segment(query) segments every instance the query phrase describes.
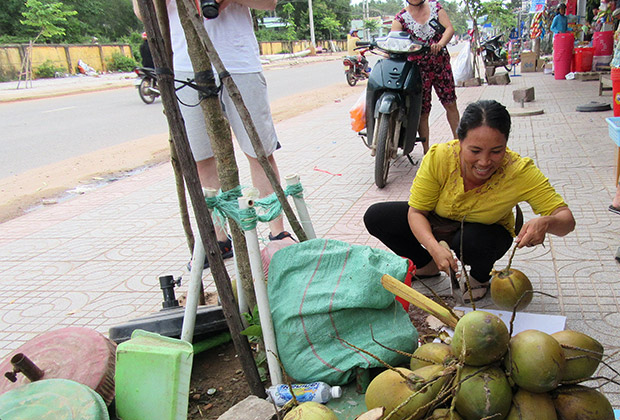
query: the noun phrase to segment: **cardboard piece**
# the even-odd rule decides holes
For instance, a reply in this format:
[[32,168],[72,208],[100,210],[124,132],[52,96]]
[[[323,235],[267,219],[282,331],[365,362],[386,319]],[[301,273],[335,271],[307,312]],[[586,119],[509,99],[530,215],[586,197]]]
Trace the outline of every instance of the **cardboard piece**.
[[521,73],[528,72],[535,72],[537,65],[537,57],[538,59],[536,52],[523,52],[521,55]]
[[[566,320],[565,316],[543,314],[539,314],[523,312],[517,312],[513,327],[513,336],[523,331],[530,329],[535,329],[550,334],[560,331],[565,329]],[[512,314],[512,312],[489,309],[479,309],[496,315],[509,327]],[[472,311],[472,307],[455,307],[454,310],[462,311],[466,313]],[[453,331],[449,331],[451,335]]]

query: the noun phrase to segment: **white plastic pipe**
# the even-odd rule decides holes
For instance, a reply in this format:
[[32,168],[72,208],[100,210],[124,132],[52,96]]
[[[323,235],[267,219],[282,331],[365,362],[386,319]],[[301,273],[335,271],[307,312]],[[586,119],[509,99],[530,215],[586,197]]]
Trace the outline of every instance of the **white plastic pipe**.
[[[241,280],[239,274],[236,257],[235,255],[234,259],[235,281],[237,292],[237,301],[240,314],[241,313],[248,312],[248,306],[247,301]],[[217,190],[209,188],[202,189],[205,193],[205,197],[215,197],[217,194]],[[247,326],[246,323],[245,318],[242,319],[243,324]],[[234,243],[233,246],[233,253],[234,251]]]
[[195,240],[192,258],[190,277],[190,282],[188,288],[187,298],[182,327],[181,340],[191,343],[193,339],[197,310],[199,301],[200,289],[202,278],[203,266],[206,255],[199,232],[197,231],[195,235]]
[[[299,216],[301,224],[305,232],[308,239],[315,239],[316,236],[310,217],[305,201],[303,198],[303,192],[300,197],[293,196],[293,200]],[[294,185],[300,182],[300,178],[297,174],[293,174],[285,177],[285,179],[287,186]]]
[[[262,263],[257,232],[255,228],[244,232],[246,241],[256,297],[267,360],[270,377],[272,384],[279,384],[283,383],[282,373],[277,359],[278,355],[275,336],[268,298],[267,288]],[[238,199],[240,209],[247,209],[253,207],[253,200],[245,196]]]

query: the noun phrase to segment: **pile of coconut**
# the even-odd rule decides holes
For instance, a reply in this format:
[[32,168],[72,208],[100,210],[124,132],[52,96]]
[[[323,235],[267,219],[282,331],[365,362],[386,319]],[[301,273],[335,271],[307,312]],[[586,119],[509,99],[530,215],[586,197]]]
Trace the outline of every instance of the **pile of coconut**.
[[[606,397],[596,389],[581,384],[598,378],[592,378],[603,358],[603,347],[597,340],[581,332],[566,330],[550,334],[534,329],[526,330],[512,336],[512,327],[516,312],[525,308],[531,301],[533,292],[531,282],[523,273],[510,267],[514,253],[514,249],[507,267],[500,271],[492,271],[491,298],[498,308],[514,311],[509,329],[499,317],[491,313],[475,309],[459,318],[445,305],[440,306],[387,275],[381,280],[385,288],[441,319],[446,325],[454,327],[454,335],[440,334],[441,341],[421,344],[411,356],[410,368],[388,366],[370,382],[365,395],[367,412],[357,417],[358,420],[416,420],[420,419],[483,420],[615,420],[613,409]],[[328,408],[316,403],[303,403],[286,415],[285,420],[337,420],[337,416]]]

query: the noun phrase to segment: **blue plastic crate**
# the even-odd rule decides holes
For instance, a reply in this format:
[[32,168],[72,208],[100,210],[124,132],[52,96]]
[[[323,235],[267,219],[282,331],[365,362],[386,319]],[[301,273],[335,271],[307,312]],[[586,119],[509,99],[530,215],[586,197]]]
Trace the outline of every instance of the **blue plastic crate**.
[[608,124],[609,128],[609,135],[611,139],[615,142],[618,147],[620,147],[620,117],[607,117],[606,120]]

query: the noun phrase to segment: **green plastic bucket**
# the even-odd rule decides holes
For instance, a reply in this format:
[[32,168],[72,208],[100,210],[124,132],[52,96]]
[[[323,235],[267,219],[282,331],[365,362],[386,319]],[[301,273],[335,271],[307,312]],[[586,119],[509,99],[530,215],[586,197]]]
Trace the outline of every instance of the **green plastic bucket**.
[[118,417],[124,420],[185,420],[187,416],[190,380],[193,357],[193,348],[190,343],[143,330],[135,330],[132,334],[131,339],[118,345],[116,355],[116,371],[115,375],[116,397],[116,412]]
[[71,380],[63,379],[47,379],[30,383],[0,395],[0,419],[15,420],[109,420],[107,406],[100,395],[87,386]]

